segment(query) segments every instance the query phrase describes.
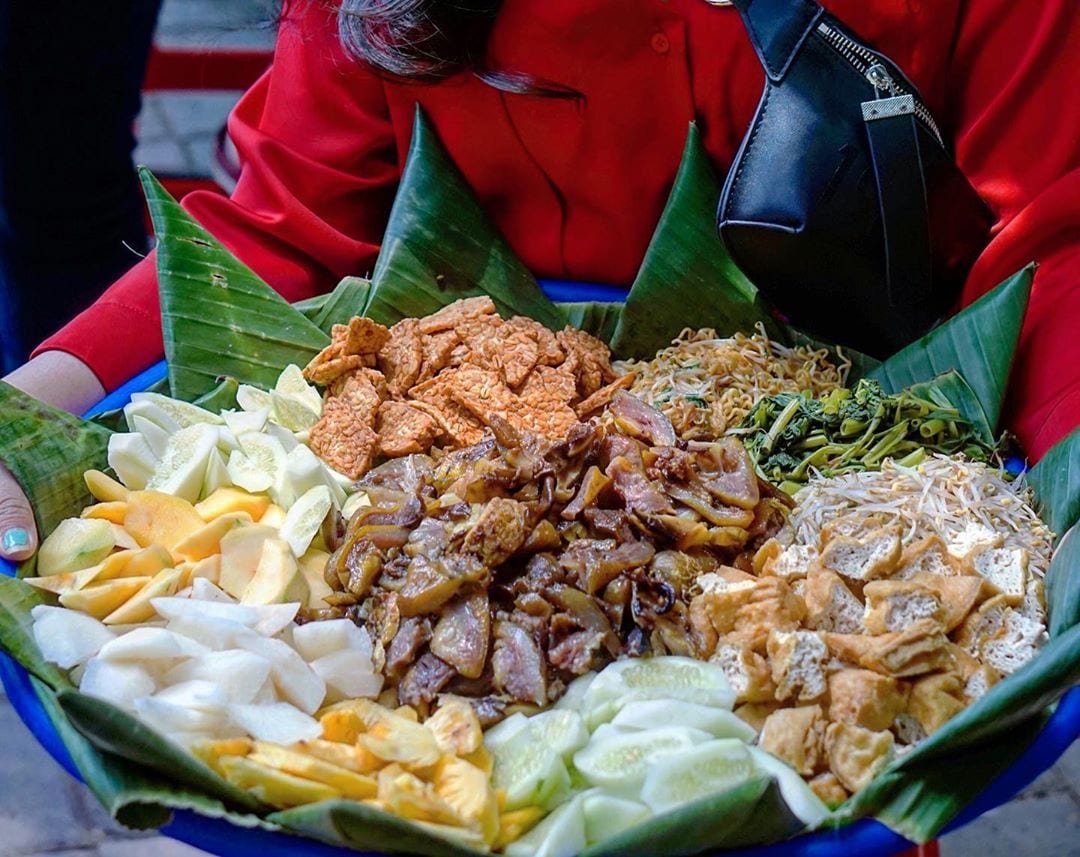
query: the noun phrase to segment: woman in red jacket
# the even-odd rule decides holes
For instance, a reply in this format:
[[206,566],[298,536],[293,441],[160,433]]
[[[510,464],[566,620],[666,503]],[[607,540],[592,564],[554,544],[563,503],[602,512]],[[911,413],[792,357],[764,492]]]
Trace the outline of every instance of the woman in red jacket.
[[[189,211],[290,301],[328,290],[342,275],[370,272],[399,179],[417,103],[423,107],[455,162],[516,253],[539,276],[621,284],[631,282],[673,182],[689,121],[697,119],[709,154],[721,173],[728,167],[759,99],[763,77],[736,11],[712,0],[480,0],[455,4],[432,1],[341,0],[331,8],[319,0],[298,0],[282,22],[273,66],[242,100],[230,119],[230,132],[242,156],[243,172],[232,199],[199,192],[184,200]],[[1080,422],[1080,287],[1080,20],[1073,0],[825,0],[824,6],[908,72],[954,146],[960,167],[997,216],[992,240],[968,277],[963,297],[966,304],[1033,259],[1040,263],[1014,374],[1007,423],[1035,458]],[[8,380],[47,401],[76,412],[157,359],[162,351],[153,261],[147,258],[107,291],[95,305],[39,348],[34,358]],[[0,550],[10,556],[27,556],[35,546],[32,517],[10,477],[0,473]]]

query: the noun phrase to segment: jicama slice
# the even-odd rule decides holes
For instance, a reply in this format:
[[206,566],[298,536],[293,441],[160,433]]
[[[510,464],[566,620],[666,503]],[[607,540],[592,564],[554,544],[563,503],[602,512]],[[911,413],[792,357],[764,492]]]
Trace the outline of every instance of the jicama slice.
[[710,735],[699,730],[675,726],[665,726],[648,730],[623,732],[614,730],[594,736],[588,745],[574,754],[574,765],[590,784],[604,788],[617,795],[634,798],[638,796],[648,770],[664,757],[674,755],[712,740]]
[[138,433],[122,433],[118,432],[109,437],[107,458],[109,465],[128,489],[137,490],[143,489],[154,475],[160,461],[155,455],[144,437]]
[[593,790],[582,795],[586,842],[591,845],[598,843],[617,835],[649,818],[651,813],[648,807],[638,801],[625,799],[606,794],[599,790]]
[[717,665],[680,656],[664,656],[653,658],[627,659],[614,662],[601,671],[585,692],[582,707],[587,724],[592,727],[612,719],[622,706],[633,701],[660,699],[685,701],[730,710],[736,697],[729,685],[723,670]]
[[505,850],[506,857],[573,857],[586,848],[586,826],[583,808],[583,796],[578,796],[559,807],[522,837],[508,845]]
[[747,747],[757,769],[773,776],[777,783],[782,797],[792,813],[811,828],[816,827],[830,815],[829,809],[798,773],[779,759],[756,747]]
[[226,724],[226,710],[222,709],[216,712],[194,709],[157,696],[136,698],[133,702],[134,713],[148,725],[167,736],[177,732],[202,732],[213,733]]
[[165,457],[168,441],[171,433],[142,415],[134,414],[131,420],[132,430],[142,435],[146,440],[151,449],[159,459]]
[[45,660],[66,669],[87,662],[105,645],[117,636],[96,619],[76,611],[43,605],[37,605],[31,611],[34,639]]
[[193,404],[157,393],[149,392],[132,393],[131,400],[135,405],[145,402],[155,405],[167,414],[178,424],[181,429],[200,424],[220,425],[223,421],[219,415]]
[[269,393],[251,385],[241,384],[238,388],[236,397],[238,405],[245,411],[253,412],[261,410],[265,408],[269,414],[272,402]]
[[344,699],[375,698],[381,692],[383,684],[383,676],[374,673],[371,659],[359,651],[351,649],[343,649],[310,662],[311,670],[325,682],[327,688],[325,702],[336,702]]
[[100,659],[116,662],[144,662],[163,660],[180,660],[200,656],[210,652],[206,647],[195,641],[163,628],[145,627],[133,630],[105,644],[97,654]]
[[224,713],[229,703],[228,695],[219,683],[201,679],[197,679],[172,685],[157,692],[154,698],[197,711],[212,713]]
[[60,522],[55,529],[42,543],[39,549],[37,570],[40,576],[44,577],[76,571],[92,567],[105,559],[115,546],[115,538],[111,522],[100,519],[69,518]]
[[310,662],[342,650],[351,649],[362,653],[370,659],[373,649],[370,636],[367,631],[348,619],[343,618],[307,623],[295,628],[293,632],[293,645],[303,658]]
[[649,700],[626,703],[612,721],[611,725],[634,729],[651,729],[660,724],[677,724],[706,732],[717,738],[735,738],[747,742],[751,741],[757,736],[755,730],[740,718],[728,711],[692,703],[663,700]]
[[264,658],[245,650],[233,649],[232,650],[216,651],[185,661],[174,667],[165,674],[163,683],[168,687],[197,680],[212,682],[223,688],[231,704],[250,704],[270,677],[271,663]]
[[240,647],[269,661],[271,665],[271,677],[275,687],[282,697],[306,713],[312,714],[322,705],[326,692],[326,684],[299,655],[291,646],[280,640],[262,637],[254,634],[242,637],[237,642]]
[[220,603],[236,603],[233,598],[218,587],[214,581],[205,577],[195,577],[192,582],[192,588],[191,597],[193,600],[210,601]]
[[288,703],[281,702],[265,705],[233,705],[229,707],[229,718],[257,740],[272,742],[276,744],[287,745],[320,737],[322,728],[318,721]]
[[156,597],[151,602],[153,609],[161,616],[169,621],[189,617],[205,617],[235,622],[252,629],[259,620],[259,612],[255,607],[245,605],[215,601],[198,601],[193,599],[177,597]]
[[484,743],[494,759],[493,784],[495,788],[506,792],[505,810],[512,810],[532,805],[550,808],[558,804],[569,795],[571,788],[569,772],[560,755],[550,748],[535,741],[530,731],[526,728],[506,742]]
[[754,777],[758,770],[745,744],[737,739],[717,739],[652,762],[647,769],[641,791],[641,799],[656,814],[663,813],[695,800],[725,791]]
[[215,453],[219,433],[213,426],[197,424],[181,430],[169,438],[166,453],[151,479],[146,485],[147,489],[180,497],[193,503],[200,498],[210,454]]
[[331,490],[325,485],[319,485],[307,491],[295,501],[288,510],[283,524],[280,530],[280,536],[290,547],[295,558],[304,555],[332,507]]
[[103,699],[129,711],[133,709],[134,700],[153,694],[156,688],[155,682],[148,670],[138,664],[109,662],[98,658],[91,658],[87,663],[80,682],[80,691],[88,695]]

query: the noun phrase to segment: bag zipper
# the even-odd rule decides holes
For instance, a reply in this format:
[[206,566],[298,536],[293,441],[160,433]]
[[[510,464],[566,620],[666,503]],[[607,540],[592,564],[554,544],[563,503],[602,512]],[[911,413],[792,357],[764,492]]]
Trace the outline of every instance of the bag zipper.
[[862,45],[823,21],[816,27],[818,35],[870,83],[877,91],[894,97],[908,95],[914,99],[914,114],[933,135],[940,145],[944,146],[941,134],[929,110],[919,97],[891,75],[882,59]]

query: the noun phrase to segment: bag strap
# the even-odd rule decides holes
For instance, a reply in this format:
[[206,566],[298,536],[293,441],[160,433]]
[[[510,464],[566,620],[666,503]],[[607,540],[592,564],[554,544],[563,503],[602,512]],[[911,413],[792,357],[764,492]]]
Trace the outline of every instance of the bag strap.
[[815,0],[732,0],[732,4],[739,12],[754,48],[769,78],[775,83],[782,81],[804,41],[813,31],[824,10]]

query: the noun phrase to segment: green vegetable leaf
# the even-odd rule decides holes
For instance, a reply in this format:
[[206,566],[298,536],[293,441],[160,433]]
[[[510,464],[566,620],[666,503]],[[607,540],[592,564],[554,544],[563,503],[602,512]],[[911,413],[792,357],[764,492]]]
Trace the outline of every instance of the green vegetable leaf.
[[758,322],[765,324],[767,332],[782,338],[782,333],[764,300],[727,254],[715,229],[715,214],[722,186],[706,155],[697,126],[691,122],[682,159],[669,199],[628,297],[610,346],[619,358],[649,358],[672,341],[685,328],[714,327],[721,337],[738,332],[751,333]]
[[20,580],[0,574],[0,646],[26,670],[53,689],[70,688],[71,684],[66,674],[51,663],[44,660],[35,642],[32,631],[33,625],[31,611],[35,606],[48,603],[42,593]]
[[714,849],[744,847],[778,841],[787,838],[802,829],[803,825],[787,808],[774,781],[769,777],[754,779],[722,793],[706,798],[651,819],[583,852],[581,857],[648,857],[659,854],[677,857]]
[[556,304],[564,317],[564,323],[588,332],[606,342],[611,340],[619,322],[624,305],[620,303],[592,301],[594,302],[566,302]]
[[92,499],[83,480],[85,470],[93,468],[104,469],[107,465],[107,444],[112,432],[101,426],[44,404],[5,382],[0,381],[0,460],[7,466],[31,501],[40,535],[44,537],[64,518],[77,513]]
[[543,294],[536,281],[498,233],[440,143],[433,129],[418,108],[408,157],[373,276],[373,290],[364,315],[387,325],[403,318],[427,315],[460,298],[489,294],[502,316],[525,315],[553,329],[562,328],[562,314]]
[[958,410],[961,417],[970,424],[978,437],[985,443],[992,446],[995,442],[994,434],[978,397],[967,382],[953,369],[927,382],[914,384],[907,389],[913,394],[935,402],[939,396]]
[[145,168],[139,170],[158,240],[157,263],[164,340],[172,396],[191,401],[214,388],[221,376],[270,389],[284,367],[292,362],[303,366],[329,341],[329,337],[279,295],[190,216]]
[[927,381],[950,370],[956,369],[975,392],[992,429],[997,428],[1012,363],[1029,298],[1034,274],[1034,265],[1029,265],[919,340],[906,347],[869,373],[868,377],[880,381],[887,391],[894,392],[915,383]]
[[1059,538],[1080,519],[1080,429],[1077,429],[1053,446],[1027,474],[1028,482],[1034,490],[1040,515]]
[[327,297],[316,313],[311,316],[313,323],[329,335],[334,324],[347,324],[351,318],[362,315],[370,296],[372,285],[370,280],[354,277],[345,277]]
[[1048,631],[1052,637],[1057,637],[1080,623],[1080,528],[1074,526],[1059,542],[1045,578],[1046,596],[1048,611]]

